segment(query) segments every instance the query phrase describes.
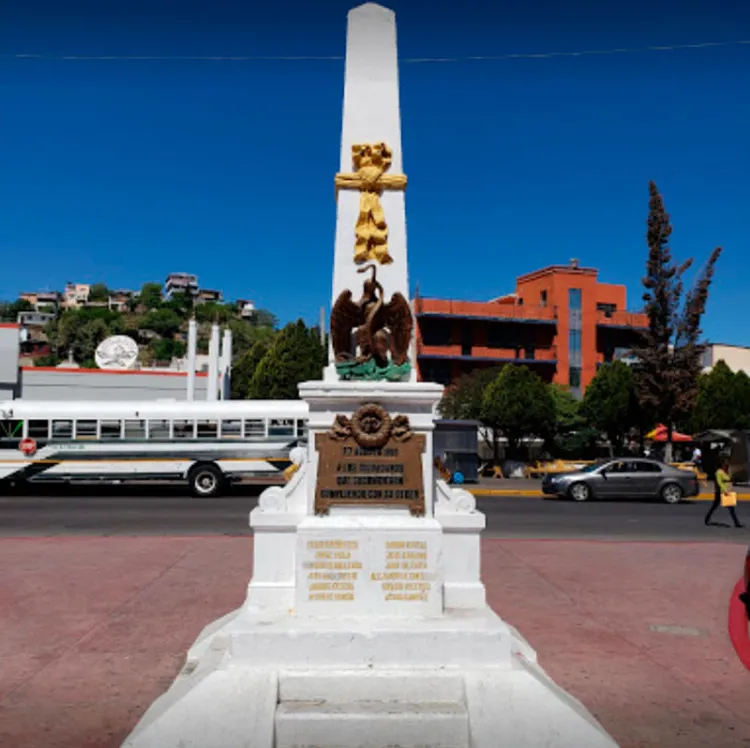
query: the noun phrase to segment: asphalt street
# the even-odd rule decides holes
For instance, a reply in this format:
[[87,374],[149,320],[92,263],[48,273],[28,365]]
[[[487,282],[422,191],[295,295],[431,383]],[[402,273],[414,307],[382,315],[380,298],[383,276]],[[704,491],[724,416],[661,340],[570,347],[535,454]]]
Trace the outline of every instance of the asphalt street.
[[[258,487],[238,487],[227,497],[210,500],[189,498],[180,487],[78,486],[33,489],[33,493],[13,493],[0,496],[0,537],[80,535],[240,535],[249,533],[248,514],[257,503]],[[581,504],[563,500],[521,496],[515,497],[478,497],[477,506],[487,517],[486,536],[510,538],[589,539],[700,541],[750,543],[750,530],[732,528],[724,510],[719,510],[715,519],[724,525],[705,527],[703,518],[709,506],[707,502],[685,502],[676,506],[646,501],[594,501]],[[748,513],[744,519],[750,524],[750,507],[749,503],[737,507],[742,519],[743,509]]]

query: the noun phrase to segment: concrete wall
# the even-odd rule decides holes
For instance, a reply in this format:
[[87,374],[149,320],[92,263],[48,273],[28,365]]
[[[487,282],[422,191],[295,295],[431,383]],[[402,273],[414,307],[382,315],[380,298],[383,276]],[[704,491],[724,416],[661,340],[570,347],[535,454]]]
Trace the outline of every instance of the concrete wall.
[[18,363],[20,352],[20,334],[19,325],[12,323],[0,323],[0,399],[10,399],[14,397],[18,386]]
[[[22,367],[21,372],[20,397],[31,400],[63,401],[84,400],[112,401],[119,400],[150,400],[163,399],[186,400],[187,374],[182,372],[109,371],[82,369],[66,369],[39,367]],[[195,400],[205,400],[207,377],[201,373],[197,373],[195,385]]]
[[743,371],[750,376],[750,348],[746,347],[720,344],[712,344],[707,348],[706,365],[707,371],[714,366],[722,359],[733,372]]

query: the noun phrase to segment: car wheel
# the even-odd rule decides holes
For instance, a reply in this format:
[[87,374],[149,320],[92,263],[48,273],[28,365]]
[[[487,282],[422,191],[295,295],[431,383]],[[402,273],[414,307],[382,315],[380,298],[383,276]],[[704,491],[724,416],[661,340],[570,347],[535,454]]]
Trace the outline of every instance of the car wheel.
[[219,496],[222,492],[225,482],[223,472],[215,465],[209,464],[195,466],[190,473],[188,480],[191,492],[194,497],[201,498],[213,498]]
[[579,482],[571,485],[568,492],[569,497],[574,501],[581,502],[590,499],[591,495],[591,488],[585,483]]
[[663,501],[669,504],[673,504],[680,503],[683,497],[683,492],[680,486],[675,483],[670,483],[661,488],[661,497]]

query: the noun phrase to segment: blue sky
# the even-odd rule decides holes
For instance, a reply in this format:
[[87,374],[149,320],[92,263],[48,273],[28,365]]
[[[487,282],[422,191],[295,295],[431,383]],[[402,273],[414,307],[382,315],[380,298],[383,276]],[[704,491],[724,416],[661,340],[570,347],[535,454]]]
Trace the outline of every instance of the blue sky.
[[[287,2],[261,7],[248,2],[8,0],[0,8],[0,257],[0,298],[14,298],[19,291],[61,287],[69,279],[133,288],[177,270],[196,272],[202,286],[222,288],[228,297],[251,298],[283,319],[317,320],[319,306],[329,303],[335,214],[332,181],[338,165],[343,79],[343,61],[220,62],[19,60],[5,55],[289,55],[340,56],[344,54],[346,13],[354,2]],[[410,181],[407,200],[410,276],[422,295],[484,300],[512,290],[517,275],[574,257],[599,269],[602,281],[627,283],[629,307],[639,306],[646,251],[647,180],[656,180],[674,222],[674,254],[701,262],[716,244],[724,247],[704,328],[712,340],[750,345],[750,328],[736,310],[745,301],[750,240],[750,95],[750,44],[700,49],[571,57],[401,64],[404,165]],[[401,58],[460,57],[750,40],[750,11],[745,2],[539,2],[422,2],[390,2],[397,15]]]

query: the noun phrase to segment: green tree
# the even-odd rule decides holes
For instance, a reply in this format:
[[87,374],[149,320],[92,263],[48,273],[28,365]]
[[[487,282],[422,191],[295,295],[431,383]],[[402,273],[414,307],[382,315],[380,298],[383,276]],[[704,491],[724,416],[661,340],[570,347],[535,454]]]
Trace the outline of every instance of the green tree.
[[655,183],[649,183],[650,196],[647,239],[649,249],[646,275],[643,281],[645,309],[649,323],[638,345],[632,350],[639,360],[637,382],[639,398],[644,410],[652,412],[658,421],[667,427],[667,446],[665,459],[668,463],[672,458],[672,435],[675,422],[687,416],[691,411],[698,393],[698,382],[705,344],[702,338],[701,324],[716,263],[721,253],[721,247],[714,249],[690,290],[685,293],[683,276],[692,263],[691,259],[677,266],[672,257],[669,241],[672,231],[669,217]]
[[194,314],[197,321],[201,323],[217,321],[222,324],[228,323],[230,319],[236,316],[233,309],[224,304],[213,302],[208,302],[195,305]]
[[62,361],[59,357],[53,354],[44,354],[33,359],[34,366],[41,367],[55,367]]
[[108,301],[110,294],[108,287],[103,283],[96,283],[91,286],[89,294],[89,301],[94,302],[104,302]]
[[143,284],[137,301],[148,310],[158,309],[162,303],[162,285],[155,282],[148,282]]
[[177,340],[167,338],[163,338],[150,342],[149,347],[153,354],[153,359],[160,361],[170,361],[174,358],[179,358],[185,355],[185,344]]
[[237,359],[233,365],[231,375],[231,399],[246,399],[248,396],[250,383],[258,366],[270,349],[270,341],[259,340],[251,349],[246,351]]
[[595,448],[598,432],[589,426],[582,414],[581,402],[573,395],[567,387],[551,383],[549,390],[555,405],[555,419],[554,432],[547,446],[555,456],[577,458],[583,458],[592,452]]
[[256,309],[248,321],[248,323],[256,327],[264,327],[274,329],[278,328],[278,317],[266,309]]
[[174,310],[167,308],[161,308],[149,311],[141,320],[139,325],[139,329],[147,329],[163,337],[173,337],[179,330],[183,320]]
[[191,295],[184,292],[174,292],[170,298],[162,303],[163,308],[172,310],[183,319],[187,319],[192,313],[194,306],[194,301]]
[[698,383],[698,392],[690,426],[696,431],[715,429],[739,429],[746,428],[750,417],[750,379],[742,372],[735,374],[724,361],[720,360],[709,372],[701,376]]
[[30,302],[20,299],[13,302],[0,303],[0,321],[7,322],[16,322],[20,312],[35,311],[33,306]]
[[303,321],[299,320],[286,326],[275,339],[270,348],[257,367],[250,381],[247,397],[255,399],[298,399],[297,385],[301,382],[320,379],[325,362],[325,351],[314,331],[307,328]]
[[737,418],[737,428],[745,430],[750,430],[750,378],[744,371],[740,370],[735,375],[735,389],[737,402],[736,406]]
[[[471,372],[460,377],[446,389],[438,407],[439,412],[443,418],[454,420],[476,420],[481,423],[482,402],[486,388],[499,375],[500,367],[487,367],[475,369]],[[493,450],[493,454],[497,456],[497,441],[492,431],[482,425],[479,430],[480,435],[489,448]]]
[[[519,456],[522,439],[530,437],[538,437],[547,439],[553,431],[555,420],[555,402],[546,384],[533,372],[524,366],[506,365],[487,387],[484,393],[481,411],[481,421],[496,434],[501,431],[508,442],[508,451],[511,456]],[[497,459],[497,444],[495,440],[495,456]]]
[[273,327],[265,326],[255,326],[242,319],[231,319],[228,325],[232,333],[232,338],[233,356],[237,359],[250,350],[259,342],[264,342],[270,345],[271,342],[278,333]]
[[[110,330],[105,321],[97,318],[85,322],[76,329],[70,348],[72,350],[74,359],[84,365],[89,364],[94,361],[94,356],[96,349],[101,342],[110,335]],[[93,368],[90,365],[86,368]]]
[[454,420],[480,420],[484,393],[488,385],[496,379],[500,371],[499,367],[476,368],[471,372],[460,377],[444,391],[443,397],[438,405],[438,409],[443,418]]
[[620,452],[626,435],[634,428],[638,427],[638,413],[636,383],[634,374],[630,367],[621,361],[614,361],[601,367],[586,389],[581,407],[581,413],[587,422],[600,432],[606,434],[610,444],[610,453],[614,449]]

